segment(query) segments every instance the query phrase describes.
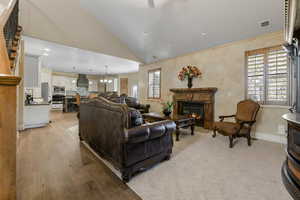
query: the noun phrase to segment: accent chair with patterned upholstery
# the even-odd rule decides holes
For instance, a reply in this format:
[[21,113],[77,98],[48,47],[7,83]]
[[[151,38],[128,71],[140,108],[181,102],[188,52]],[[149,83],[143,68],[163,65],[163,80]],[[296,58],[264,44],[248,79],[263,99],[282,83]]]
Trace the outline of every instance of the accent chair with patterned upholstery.
[[[220,122],[215,122],[214,125],[213,129],[214,133],[213,132],[213,137],[217,137],[216,136],[217,131],[220,134],[224,136],[228,136],[230,142],[229,147],[232,148],[233,146],[233,140],[238,137],[246,137],[248,141],[248,145],[251,146],[251,129],[252,125],[256,122],[256,117],[258,112],[260,108],[260,105],[252,100],[246,100],[239,102],[237,106],[237,111],[235,115],[223,116],[219,116]],[[236,122],[225,122],[224,119],[227,118],[234,118]]]

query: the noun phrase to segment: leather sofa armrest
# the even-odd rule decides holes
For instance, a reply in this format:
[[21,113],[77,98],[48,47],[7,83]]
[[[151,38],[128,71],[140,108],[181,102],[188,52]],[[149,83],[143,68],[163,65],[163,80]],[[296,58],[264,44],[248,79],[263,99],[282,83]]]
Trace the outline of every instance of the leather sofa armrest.
[[150,132],[149,128],[146,126],[139,126],[127,130],[127,132],[125,134],[125,141],[129,143],[139,143],[148,140]]
[[144,124],[144,125],[132,128],[127,130],[126,137],[125,141],[128,143],[138,143],[163,136],[165,134],[170,134],[175,131],[176,127],[176,125],[173,121],[169,120],[165,120],[165,121],[156,122],[148,124]]

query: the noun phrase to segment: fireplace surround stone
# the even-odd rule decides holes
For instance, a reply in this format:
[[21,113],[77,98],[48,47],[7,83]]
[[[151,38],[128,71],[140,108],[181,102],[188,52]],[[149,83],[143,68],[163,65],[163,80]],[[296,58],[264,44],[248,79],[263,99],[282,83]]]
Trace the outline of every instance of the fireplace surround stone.
[[181,102],[189,102],[200,103],[204,105],[204,116],[201,116],[203,121],[203,127],[206,129],[211,129],[213,128],[214,118],[214,113],[215,95],[216,91],[217,93],[217,88],[211,87],[207,88],[174,88],[169,90],[174,93],[173,97],[174,107],[174,114],[179,114],[180,108],[179,107]]

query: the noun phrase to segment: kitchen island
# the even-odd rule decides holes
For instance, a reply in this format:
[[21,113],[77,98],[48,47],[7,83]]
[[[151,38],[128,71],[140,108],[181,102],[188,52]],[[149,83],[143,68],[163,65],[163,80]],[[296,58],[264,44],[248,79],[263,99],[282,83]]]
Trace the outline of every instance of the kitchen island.
[[38,103],[34,104],[26,104],[24,107],[24,123],[23,127],[24,129],[41,127],[46,126],[49,124],[50,118],[49,119],[50,111],[50,104],[48,103]]

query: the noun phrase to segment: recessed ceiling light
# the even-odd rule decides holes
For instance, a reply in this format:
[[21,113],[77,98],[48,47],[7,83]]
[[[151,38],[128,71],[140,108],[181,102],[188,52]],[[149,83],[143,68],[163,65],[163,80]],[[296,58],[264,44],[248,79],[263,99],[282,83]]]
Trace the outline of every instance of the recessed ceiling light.
[[48,48],[44,48],[44,51],[50,52],[51,50]]
[[43,53],[43,56],[49,56],[49,54],[47,53]]
[[205,32],[201,33],[202,36],[206,36],[207,34],[208,33],[203,33]]

